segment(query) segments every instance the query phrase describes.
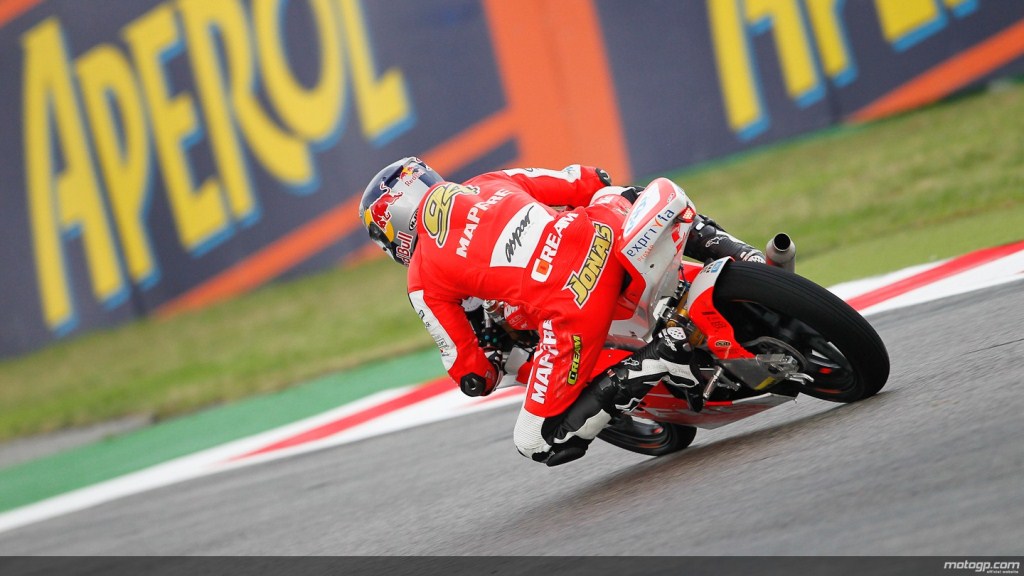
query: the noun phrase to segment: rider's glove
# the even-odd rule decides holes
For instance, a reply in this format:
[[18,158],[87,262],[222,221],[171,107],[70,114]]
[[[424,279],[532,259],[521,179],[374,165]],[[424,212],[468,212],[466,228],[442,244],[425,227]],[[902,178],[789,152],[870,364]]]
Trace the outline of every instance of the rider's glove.
[[504,362],[504,358],[502,354],[499,350],[485,350],[487,359],[492,366],[492,370],[489,370],[487,374],[481,375],[472,372],[463,376],[459,383],[460,389],[465,395],[473,397],[486,396],[493,392],[504,373],[503,366]]
[[497,384],[497,380],[489,384],[485,378],[475,373],[471,373],[462,377],[460,381],[460,389],[465,395],[473,397],[485,396],[491,393]]

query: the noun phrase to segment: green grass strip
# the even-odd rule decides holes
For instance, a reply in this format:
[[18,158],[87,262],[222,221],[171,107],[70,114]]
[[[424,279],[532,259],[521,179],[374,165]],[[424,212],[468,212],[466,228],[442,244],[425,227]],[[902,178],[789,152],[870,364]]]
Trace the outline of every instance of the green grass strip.
[[278,393],[258,396],[217,408],[202,411],[137,431],[0,471],[0,512],[8,510],[144,469],[157,464],[310,417],[382,390],[416,383],[443,375],[443,369],[434,351],[425,351],[394,360],[324,377]]

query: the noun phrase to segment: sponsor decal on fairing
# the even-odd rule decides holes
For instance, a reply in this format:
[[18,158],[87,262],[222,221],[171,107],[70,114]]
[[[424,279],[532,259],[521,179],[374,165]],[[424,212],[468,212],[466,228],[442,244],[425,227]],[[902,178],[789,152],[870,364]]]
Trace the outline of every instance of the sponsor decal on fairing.
[[650,253],[658,237],[660,236],[662,228],[666,225],[671,224],[676,212],[670,208],[666,208],[660,213],[656,215],[645,230],[630,241],[629,246],[626,251],[628,256],[639,261],[645,260]]

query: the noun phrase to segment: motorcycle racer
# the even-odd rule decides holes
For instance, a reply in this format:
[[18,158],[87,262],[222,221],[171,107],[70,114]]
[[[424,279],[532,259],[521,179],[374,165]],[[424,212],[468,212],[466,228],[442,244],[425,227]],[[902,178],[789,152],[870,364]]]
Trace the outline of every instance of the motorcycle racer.
[[[522,455],[552,467],[583,456],[590,442],[615,414],[630,407],[662,378],[685,378],[689,354],[684,342],[658,339],[609,370],[608,375],[592,385],[585,381],[597,360],[612,320],[612,313],[626,277],[624,269],[611,252],[630,206],[640,190],[612,185],[609,175],[597,167],[574,165],[558,170],[527,168],[489,172],[460,183],[446,181],[417,157],[406,157],[383,168],[369,182],[360,201],[359,216],[371,239],[395,260],[408,267],[408,295],[412,305],[437,345],[445,368],[467,396],[490,395],[506,369],[500,352],[482,347],[463,305],[470,298],[501,302],[515,313],[517,328],[535,329],[540,337],[526,376],[527,393],[512,436]],[[723,232],[714,222],[700,215],[683,253],[703,261],[726,256],[764,262],[764,254]]]

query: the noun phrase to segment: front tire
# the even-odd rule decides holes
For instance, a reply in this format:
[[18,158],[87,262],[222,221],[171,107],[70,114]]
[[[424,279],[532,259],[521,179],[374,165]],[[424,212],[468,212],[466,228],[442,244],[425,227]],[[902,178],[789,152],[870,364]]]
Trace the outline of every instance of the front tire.
[[804,355],[808,365],[802,371],[815,379],[813,383],[796,385],[799,391],[815,398],[844,403],[853,402],[875,395],[886,383],[890,369],[889,357],[883,342],[872,326],[855,310],[828,290],[800,276],[774,267],[760,264],[735,261],[729,263],[719,277],[714,290],[714,304],[734,327],[738,341],[742,344],[767,335],[792,346]]

